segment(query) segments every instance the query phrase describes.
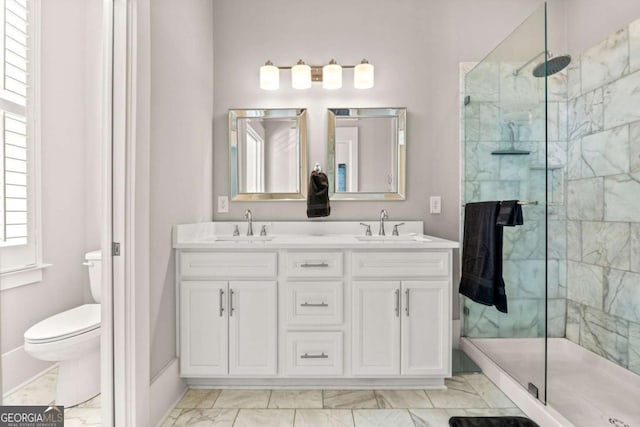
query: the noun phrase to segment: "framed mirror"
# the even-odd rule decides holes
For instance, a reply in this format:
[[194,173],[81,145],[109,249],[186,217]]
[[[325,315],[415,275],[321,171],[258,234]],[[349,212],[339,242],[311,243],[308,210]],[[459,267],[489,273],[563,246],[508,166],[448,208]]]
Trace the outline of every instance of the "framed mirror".
[[406,187],[406,108],[333,108],[328,110],[329,157],[328,164],[329,191],[331,200],[404,200]]
[[246,109],[244,110],[229,110],[229,151],[230,189],[231,199],[235,201],[283,200],[306,199],[307,153],[307,136],[306,109]]

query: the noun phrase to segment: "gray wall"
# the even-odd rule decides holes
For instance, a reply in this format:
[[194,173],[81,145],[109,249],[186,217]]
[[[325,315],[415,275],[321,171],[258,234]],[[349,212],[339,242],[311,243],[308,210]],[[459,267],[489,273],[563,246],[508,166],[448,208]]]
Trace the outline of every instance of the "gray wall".
[[212,164],[211,139],[212,86],[213,65],[212,2],[208,0],[191,0],[178,2],[171,0],[154,0],[151,4],[151,101],[150,124],[151,131],[150,150],[150,219],[149,223],[150,243],[150,373],[153,378],[175,355],[175,261],[171,238],[172,226],[179,223],[209,221],[212,215],[211,178]]
[[640,2],[636,0],[616,0],[612,2],[597,0],[565,0],[568,13],[566,22],[567,46],[569,53],[578,55],[635,19],[640,16]]
[[[411,0],[380,2],[375,7],[363,0],[344,2],[330,0],[312,5],[291,0],[276,0],[268,2],[244,2],[223,0],[214,2],[214,123],[213,196],[228,195],[227,110],[231,108],[252,108],[305,107],[309,109],[309,168],[318,160],[326,169],[327,108],[352,106],[369,107],[407,106],[408,110],[408,173],[407,200],[403,202],[333,202],[331,220],[376,219],[381,208],[388,209],[391,218],[425,220],[427,233],[454,239],[458,239],[459,182],[458,115],[458,65],[460,61],[479,60],[535,8],[537,1],[511,2],[507,0],[484,2],[465,0],[434,2]],[[289,65],[301,58],[310,64],[325,64],[331,57],[344,64],[354,64],[364,57],[376,66],[376,84],[373,89],[361,91],[353,89],[352,72],[344,71],[344,87],[336,91],[323,90],[318,84],[303,92],[290,89],[290,72],[281,71],[281,89],[275,92],[259,90],[257,69],[269,58],[276,64]],[[213,213],[216,220],[240,219],[244,210],[250,206],[256,219],[306,220],[304,202],[267,203],[231,202],[229,214]],[[438,216],[426,215],[429,195],[443,195],[443,214]],[[502,18],[494,22],[493,17],[499,14]]]
[[[81,265],[85,252],[100,248],[101,197],[99,179],[101,134],[98,125],[100,47],[101,0],[56,0],[42,2],[41,19],[41,141],[42,227],[43,261],[53,265],[45,270],[42,282],[4,291],[0,294],[2,319],[0,350],[4,354],[23,345],[23,334],[30,326],[47,317],[89,301],[90,295],[87,269]],[[37,372],[11,372],[13,378],[23,375],[22,382]],[[11,386],[5,383],[4,392]],[[13,369],[8,364],[3,369]],[[4,375],[5,380],[11,377]]]

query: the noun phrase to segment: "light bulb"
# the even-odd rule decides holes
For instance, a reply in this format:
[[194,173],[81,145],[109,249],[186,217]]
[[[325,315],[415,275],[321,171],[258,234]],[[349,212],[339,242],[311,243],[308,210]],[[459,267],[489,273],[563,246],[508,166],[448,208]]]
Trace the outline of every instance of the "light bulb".
[[354,87],[357,89],[366,89],[374,87],[374,69],[373,65],[369,64],[366,59],[363,59],[360,64],[356,65],[354,69]]
[[291,68],[292,87],[295,89],[307,89],[311,87],[311,67],[307,65],[301,60],[299,60],[298,63]]
[[329,64],[324,66],[322,74],[323,86],[324,89],[340,89],[342,86],[342,67],[336,63],[336,62],[333,58],[329,63]]
[[279,71],[278,67],[274,66],[271,61],[267,61],[264,65],[260,67],[260,88],[264,90],[275,90],[279,89]]

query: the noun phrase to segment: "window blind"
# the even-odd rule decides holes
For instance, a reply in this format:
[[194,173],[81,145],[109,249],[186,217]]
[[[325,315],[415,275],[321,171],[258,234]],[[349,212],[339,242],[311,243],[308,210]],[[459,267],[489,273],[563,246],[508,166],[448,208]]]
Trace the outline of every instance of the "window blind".
[[0,202],[0,246],[27,244],[29,236],[29,146],[28,129],[26,117],[26,110],[28,95],[28,43],[29,17],[27,0],[0,0],[0,20],[2,24],[0,41],[2,45],[0,50],[2,68],[0,82],[0,136],[2,140],[0,144]]

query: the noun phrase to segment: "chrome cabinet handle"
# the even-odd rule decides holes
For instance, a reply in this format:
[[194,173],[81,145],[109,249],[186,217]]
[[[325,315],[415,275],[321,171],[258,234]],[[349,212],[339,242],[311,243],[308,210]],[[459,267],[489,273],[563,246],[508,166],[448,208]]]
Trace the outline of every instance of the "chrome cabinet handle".
[[219,293],[219,316],[222,317],[223,317],[224,310],[223,303],[224,290],[220,288]]
[[400,308],[400,291],[401,290],[397,289],[395,291],[396,300],[395,309],[396,316],[398,317],[400,316],[399,312]]
[[300,356],[301,359],[328,359],[326,358],[330,357],[323,352],[319,355],[309,355],[308,353],[304,353],[306,354]]
[[233,297],[234,293],[233,289],[230,289],[229,302],[230,300],[229,307],[229,315],[233,317],[233,313],[235,310],[233,306]]
[[328,307],[328,303],[323,302],[319,303],[309,303],[305,302],[299,305],[302,307]]
[[306,263],[300,264],[300,267],[307,268],[316,267],[320,267],[324,268],[329,267],[329,264],[325,262],[320,262],[322,263]]
[[405,309],[406,313],[406,316],[409,316],[409,308],[410,294],[409,289],[407,289],[405,290],[406,300],[406,305]]

